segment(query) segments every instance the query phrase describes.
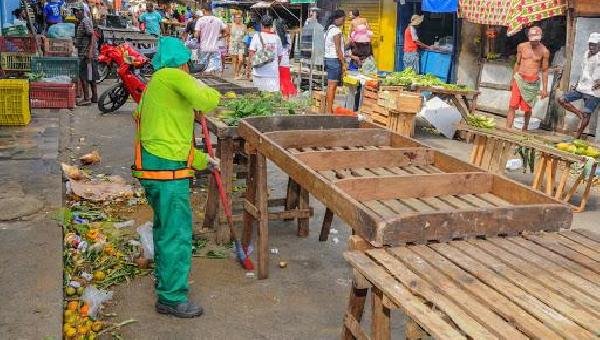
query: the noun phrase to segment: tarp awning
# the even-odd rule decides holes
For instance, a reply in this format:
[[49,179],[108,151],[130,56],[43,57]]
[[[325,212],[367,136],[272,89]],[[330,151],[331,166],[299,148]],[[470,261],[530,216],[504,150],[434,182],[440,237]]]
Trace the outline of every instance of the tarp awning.
[[511,36],[517,33],[524,27],[534,22],[555,16],[564,15],[567,7],[566,0],[460,0],[459,5],[459,17],[464,19],[470,22],[482,24],[508,26],[507,35]]

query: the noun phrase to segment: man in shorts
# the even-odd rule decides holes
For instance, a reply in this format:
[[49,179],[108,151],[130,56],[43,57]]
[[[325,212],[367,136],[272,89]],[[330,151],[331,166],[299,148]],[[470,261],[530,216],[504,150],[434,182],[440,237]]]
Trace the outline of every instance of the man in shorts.
[[[76,30],[75,41],[79,59],[79,76],[84,98],[76,104],[86,106],[98,102],[97,87],[96,83],[99,78],[98,71],[98,52],[96,39],[93,27],[92,20],[89,16],[85,16],[83,7],[79,4],[73,11],[79,22]],[[91,86],[91,99],[89,92]]]
[[203,5],[204,16],[197,20],[195,28],[196,37],[198,40],[200,45],[199,54],[200,63],[205,66],[205,73],[214,73],[222,71],[222,63],[221,52],[219,48],[219,38],[228,36],[228,26],[219,18],[213,15],[210,2]]
[[[581,121],[575,138],[580,138],[590,121],[591,114],[600,106],[600,53],[598,53],[600,49],[600,33],[592,33],[588,40],[588,51],[585,52],[582,61],[582,72],[578,83],[575,90],[565,93],[563,97],[558,99],[558,103],[566,110],[575,113]],[[579,110],[570,103],[579,99],[583,99],[583,109]]]

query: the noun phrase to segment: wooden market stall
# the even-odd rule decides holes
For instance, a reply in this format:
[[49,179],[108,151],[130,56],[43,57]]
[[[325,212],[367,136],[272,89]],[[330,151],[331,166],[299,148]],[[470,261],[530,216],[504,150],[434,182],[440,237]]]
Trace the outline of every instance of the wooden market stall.
[[375,247],[397,246],[409,242],[423,243],[431,240],[446,241],[461,237],[516,235],[526,230],[532,232],[542,230],[556,231],[570,226],[572,215],[569,208],[546,196],[507,179],[489,173],[430,148],[426,147],[415,141],[351,117],[311,116],[252,118],[242,121],[238,129],[240,136],[244,138],[249,156],[249,181],[245,204],[244,225],[245,244],[249,241],[254,222],[258,223],[258,275],[262,280],[268,276],[268,198],[266,160],[271,160],[302,188],[298,208],[307,208],[309,193],[346,222],[354,232]]

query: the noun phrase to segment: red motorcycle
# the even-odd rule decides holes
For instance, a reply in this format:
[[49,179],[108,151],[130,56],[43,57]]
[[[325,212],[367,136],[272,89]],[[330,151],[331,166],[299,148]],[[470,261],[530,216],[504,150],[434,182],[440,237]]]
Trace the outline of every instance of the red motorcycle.
[[125,43],[119,45],[109,44],[103,44],[100,49],[99,62],[109,65],[116,65],[118,78],[118,83],[112,86],[107,90],[101,94],[98,100],[98,108],[103,113],[108,113],[116,111],[125,104],[130,95],[136,103],[139,103],[142,94],[145,89],[147,81],[145,77],[145,72],[139,72],[145,69],[151,69],[151,65],[150,60],[129,44]]

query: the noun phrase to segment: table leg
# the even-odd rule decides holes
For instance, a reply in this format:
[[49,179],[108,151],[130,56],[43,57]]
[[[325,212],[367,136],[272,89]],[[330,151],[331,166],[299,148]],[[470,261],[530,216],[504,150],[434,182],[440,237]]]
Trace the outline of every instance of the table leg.
[[293,210],[298,208],[298,203],[300,186],[292,179],[290,177],[288,180],[288,185],[285,206],[285,211]]
[[267,165],[265,156],[257,152],[256,157],[256,176],[255,180],[256,186],[256,207],[259,215],[258,222],[257,248],[258,264],[258,279],[264,279],[268,278],[268,268],[269,264],[268,251],[268,227],[269,223],[268,208],[268,197],[267,174]]
[[[256,167],[257,163],[256,154],[250,154],[248,157],[248,168],[246,196],[246,200],[252,205],[256,206]],[[250,244],[252,238],[252,234],[254,226],[256,220],[253,215],[248,212],[249,211],[244,210],[243,217],[243,229],[241,242],[243,247],[247,248]]]
[[377,340],[387,340],[391,339],[390,316],[390,309],[383,305],[383,292],[379,289],[373,285],[371,293],[372,301],[371,309],[372,307],[372,320],[371,324],[372,330],[372,339]]
[[328,240],[333,219],[333,212],[328,208],[326,208],[323,221],[321,232],[319,237],[319,241],[323,242]]
[[586,185],[582,198],[580,205],[575,211],[580,212],[584,211],[586,205],[589,197],[590,190],[594,180],[596,171],[597,165],[598,164],[594,163],[591,168],[591,169]]
[[[221,161],[221,172],[223,184],[223,189],[230,199],[229,198],[230,211],[232,211],[233,189],[233,179],[234,155],[233,151],[234,147],[233,143],[233,139],[229,138],[218,140],[218,150],[217,156]],[[227,224],[222,222],[226,217],[220,218],[216,230],[216,244],[227,244],[230,240],[230,232]],[[225,209],[221,209],[221,212],[224,213]]]
[[[297,236],[302,237],[307,237],[309,234],[309,226],[310,218],[303,218],[298,220]],[[307,190],[301,187],[300,191],[298,205],[298,209],[302,209],[302,210],[310,208],[309,198],[309,194]]]
[[[362,318],[368,289],[361,288],[357,288],[353,285],[351,289],[349,300],[348,307],[346,315],[350,315],[359,323]],[[347,340],[355,339],[350,330],[344,324],[343,328],[342,339]]]

